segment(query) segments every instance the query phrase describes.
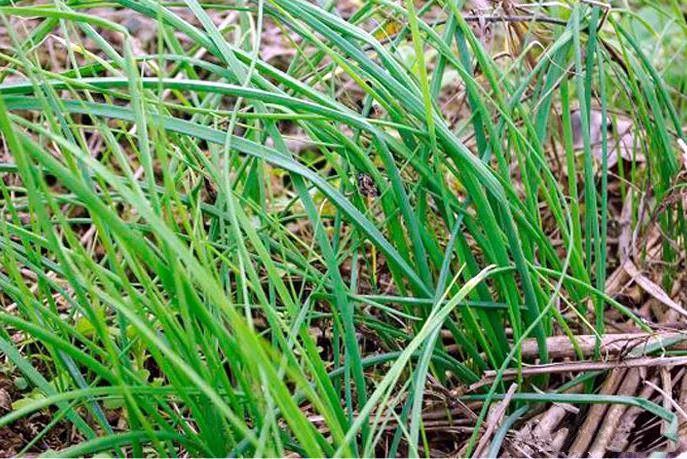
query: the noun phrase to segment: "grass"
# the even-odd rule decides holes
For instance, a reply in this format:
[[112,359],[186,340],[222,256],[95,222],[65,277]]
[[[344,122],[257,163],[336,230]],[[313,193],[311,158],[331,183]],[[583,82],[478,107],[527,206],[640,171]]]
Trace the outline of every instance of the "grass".
[[[53,455],[213,456],[312,456],[435,455],[444,448],[466,457],[474,453],[490,406],[508,392],[500,372],[527,365],[521,346],[527,338],[537,341],[539,364],[550,362],[547,337],[566,334],[579,352],[576,335],[596,334],[598,359],[602,337],[622,321],[649,332],[652,327],[633,304],[604,289],[619,260],[612,244],[620,207],[630,200],[632,226],[642,235],[658,224],[661,234],[659,286],[669,292],[683,270],[687,232],[682,196],[684,184],[678,139],[684,140],[686,76],[678,70],[687,62],[687,20],[680,2],[632,2],[610,9],[595,1],[529,6],[525,22],[491,23],[498,54],[475,29],[461,2],[361,1],[345,20],[328,1],[317,5],[303,0],[258,0],[231,6],[200,2],[54,0],[40,4],[0,0],[4,47],[0,51],[0,129],[2,144],[0,218],[0,347],[5,373],[29,382],[23,396],[0,420],[4,427],[49,408],[53,421],[17,453],[32,452],[60,421],[70,423],[77,433]],[[677,418],[673,409],[627,394],[599,394],[601,375],[583,375],[584,393],[568,394],[558,376],[530,378],[520,375],[504,427],[494,435],[489,452],[498,454],[508,428],[551,403],[635,405],[666,421],[665,436],[676,435]],[[477,407],[472,435],[455,434],[448,448],[427,425],[428,409],[456,401],[440,392],[464,394],[488,370],[498,370],[494,383],[462,398]],[[628,115],[633,123],[634,156],[609,163],[617,132],[594,142],[594,113],[601,113],[602,133]],[[276,29],[292,54],[287,65],[263,61],[261,55]],[[155,31],[147,43],[110,15],[117,10]],[[360,179],[370,180],[372,191],[361,189]]]

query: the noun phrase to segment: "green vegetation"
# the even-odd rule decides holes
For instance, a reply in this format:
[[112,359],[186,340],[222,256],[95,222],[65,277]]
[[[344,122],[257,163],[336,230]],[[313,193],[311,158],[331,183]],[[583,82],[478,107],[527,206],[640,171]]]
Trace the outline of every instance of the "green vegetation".
[[[75,431],[59,450],[60,455],[207,456],[341,456],[473,454],[487,428],[487,410],[506,395],[509,424],[494,435],[489,452],[498,455],[507,428],[555,402],[634,404],[665,422],[664,437],[676,436],[679,420],[673,408],[629,394],[598,393],[605,373],[585,372],[504,378],[504,370],[553,362],[548,337],[568,336],[577,360],[602,360],[602,336],[620,331],[652,332],[658,330],[639,305],[608,289],[608,279],[630,254],[636,260],[659,259],[651,265],[652,285],[668,296],[684,274],[687,225],[684,203],[687,151],[680,150],[686,116],[687,12],[679,0],[659,2],[567,2],[514,6],[506,0],[495,13],[471,12],[459,1],[350,1],[351,10],[342,16],[333,1],[277,0],[244,2],[51,0],[45,3],[0,0],[0,136],[0,350],[3,379],[22,382],[21,394],[0,419],[2,427],[48,409],[52,420],[16,452],[45,451],[43,439],[65,422]],[[470,431],[438,432],[429,427],[427,413],[438,411],[449,426],[453,417],[469,418]],[[288,59],[262,59],[277,35]],[[596,334],[596,350],[585,355],[576,337]],[[673,343],[658,333],[659,345],[642,351],[655,356]],[[623,223],[633,229],[631,244],[624,246]],[[649,240],[658,233],[658,253],[648,254]],[[536,355],[523,355],[525,341],[537,347]],[[581,381],[581,393],[564,392]],[[496,369],[488,384],[475,384]]]

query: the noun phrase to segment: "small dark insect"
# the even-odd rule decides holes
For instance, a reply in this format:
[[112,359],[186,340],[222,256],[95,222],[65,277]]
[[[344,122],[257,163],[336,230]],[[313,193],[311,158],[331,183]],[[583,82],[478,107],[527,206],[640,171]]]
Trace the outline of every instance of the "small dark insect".
[[368,174],[364,173],[359,173],[357,177],[358,187],[360,193],[365,196],[370,197],[375,197],[379,196],[379,192],[376,186],[374,181]]

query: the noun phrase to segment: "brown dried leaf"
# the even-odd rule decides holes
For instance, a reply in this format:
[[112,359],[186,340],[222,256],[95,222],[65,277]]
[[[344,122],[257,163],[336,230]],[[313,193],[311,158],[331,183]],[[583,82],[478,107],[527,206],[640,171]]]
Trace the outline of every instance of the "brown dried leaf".
[[687,318],[687,311],[668,296],[663,289],[653,282],[640,272],[632,261],[628,259],[623,265],[623,268],[644,291],[662,303]]
[[[602,111],[592,109],[590,119],[590,137],[593,156],[600,162],[603,158],[603,148],[602,144],[603,136],[606,136],[608,155],[608,168],[613,167],[618,161],[618,154],[626,161],[644,162],[645,158],[641,152],[636,150],[639,141],[635,136],[633,119],[620,115],[615,115],[612,119],[608,116],[606,125],[602,127]],[[577,151],[583,149],[583,140],[581,118],[579,110],[571,114],[573,133],[574,147]]]

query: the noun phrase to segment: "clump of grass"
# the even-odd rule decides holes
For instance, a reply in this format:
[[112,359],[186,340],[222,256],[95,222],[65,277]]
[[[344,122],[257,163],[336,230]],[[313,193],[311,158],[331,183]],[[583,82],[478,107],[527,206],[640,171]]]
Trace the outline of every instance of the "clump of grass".
[[[239,456],[429,455],[439,450],[423,416],[436,401],[436,390],[462,394],[488,370],[498,370],[492,384],[464,397],[479,402],[472,435],[458,434],[452,440],[461,455],[473,454],[489,405],[506,394],[503,370],[523,367],[522,342],[536,340],[539,364],[550,362],[547,337],[566,334],[577,350],[576,334],[605,335],[609,315],[651,331],[631,306],[604,292],[607,278],[617,260],[609,242],[618,203],[633,202],[632,223],[642,230],[648,208],[662,231],[663,286],[669,289],[684,262],[686,229],[677,139],[683,139],[685,77],[675,76],[668,56],[650,52],[636,36],[666,24],[683,38],[655,46],[669,51],[684,65],[687,25],[678,3],[656,8],[656,23],[644,23],[630,10],[605,8],[597,2],[528,7],[524,13],[505,1],[501,19],[469,16],[460,2],[360,2],[352,15],[342,18],[331,1],[317,6],[303,0],[262,0],[231,6],[200,3],[117,0],[108,5],[81,0],[41,3],[0,1],[7,48],[1,52],[0,123],[5,158],[0,166],[1,350],[10,371],[22,374],[39,395],[0,417],[0,426],[50,407],[55,422],[70,422],[79,434],[60,454]],[[523,418],[543,403],[617,403],[640,406],[674,425],[674,412],[628,395],[596,395],[594,381],[587,382],[584,394],[563,394],[560,378],[517,376],[516,413]],[[620,155],[616,165],[608,161],[618,142],[612,135],[592,138],[597,112],[604,133],[622,113],[633,118],[633,150],[644,163]],[[266,31],[278,31],[293,53],[288,66],[262,60]],[[155,37],[142,49],[136,33],[108,16],[114,10],[154,26]],[[491,24],[496,45],[485,46],[484,24]],[[61,62],[45,63],[46,48],[60,54]],[[48,425],[24,451],[30,450],[54,425]]]

